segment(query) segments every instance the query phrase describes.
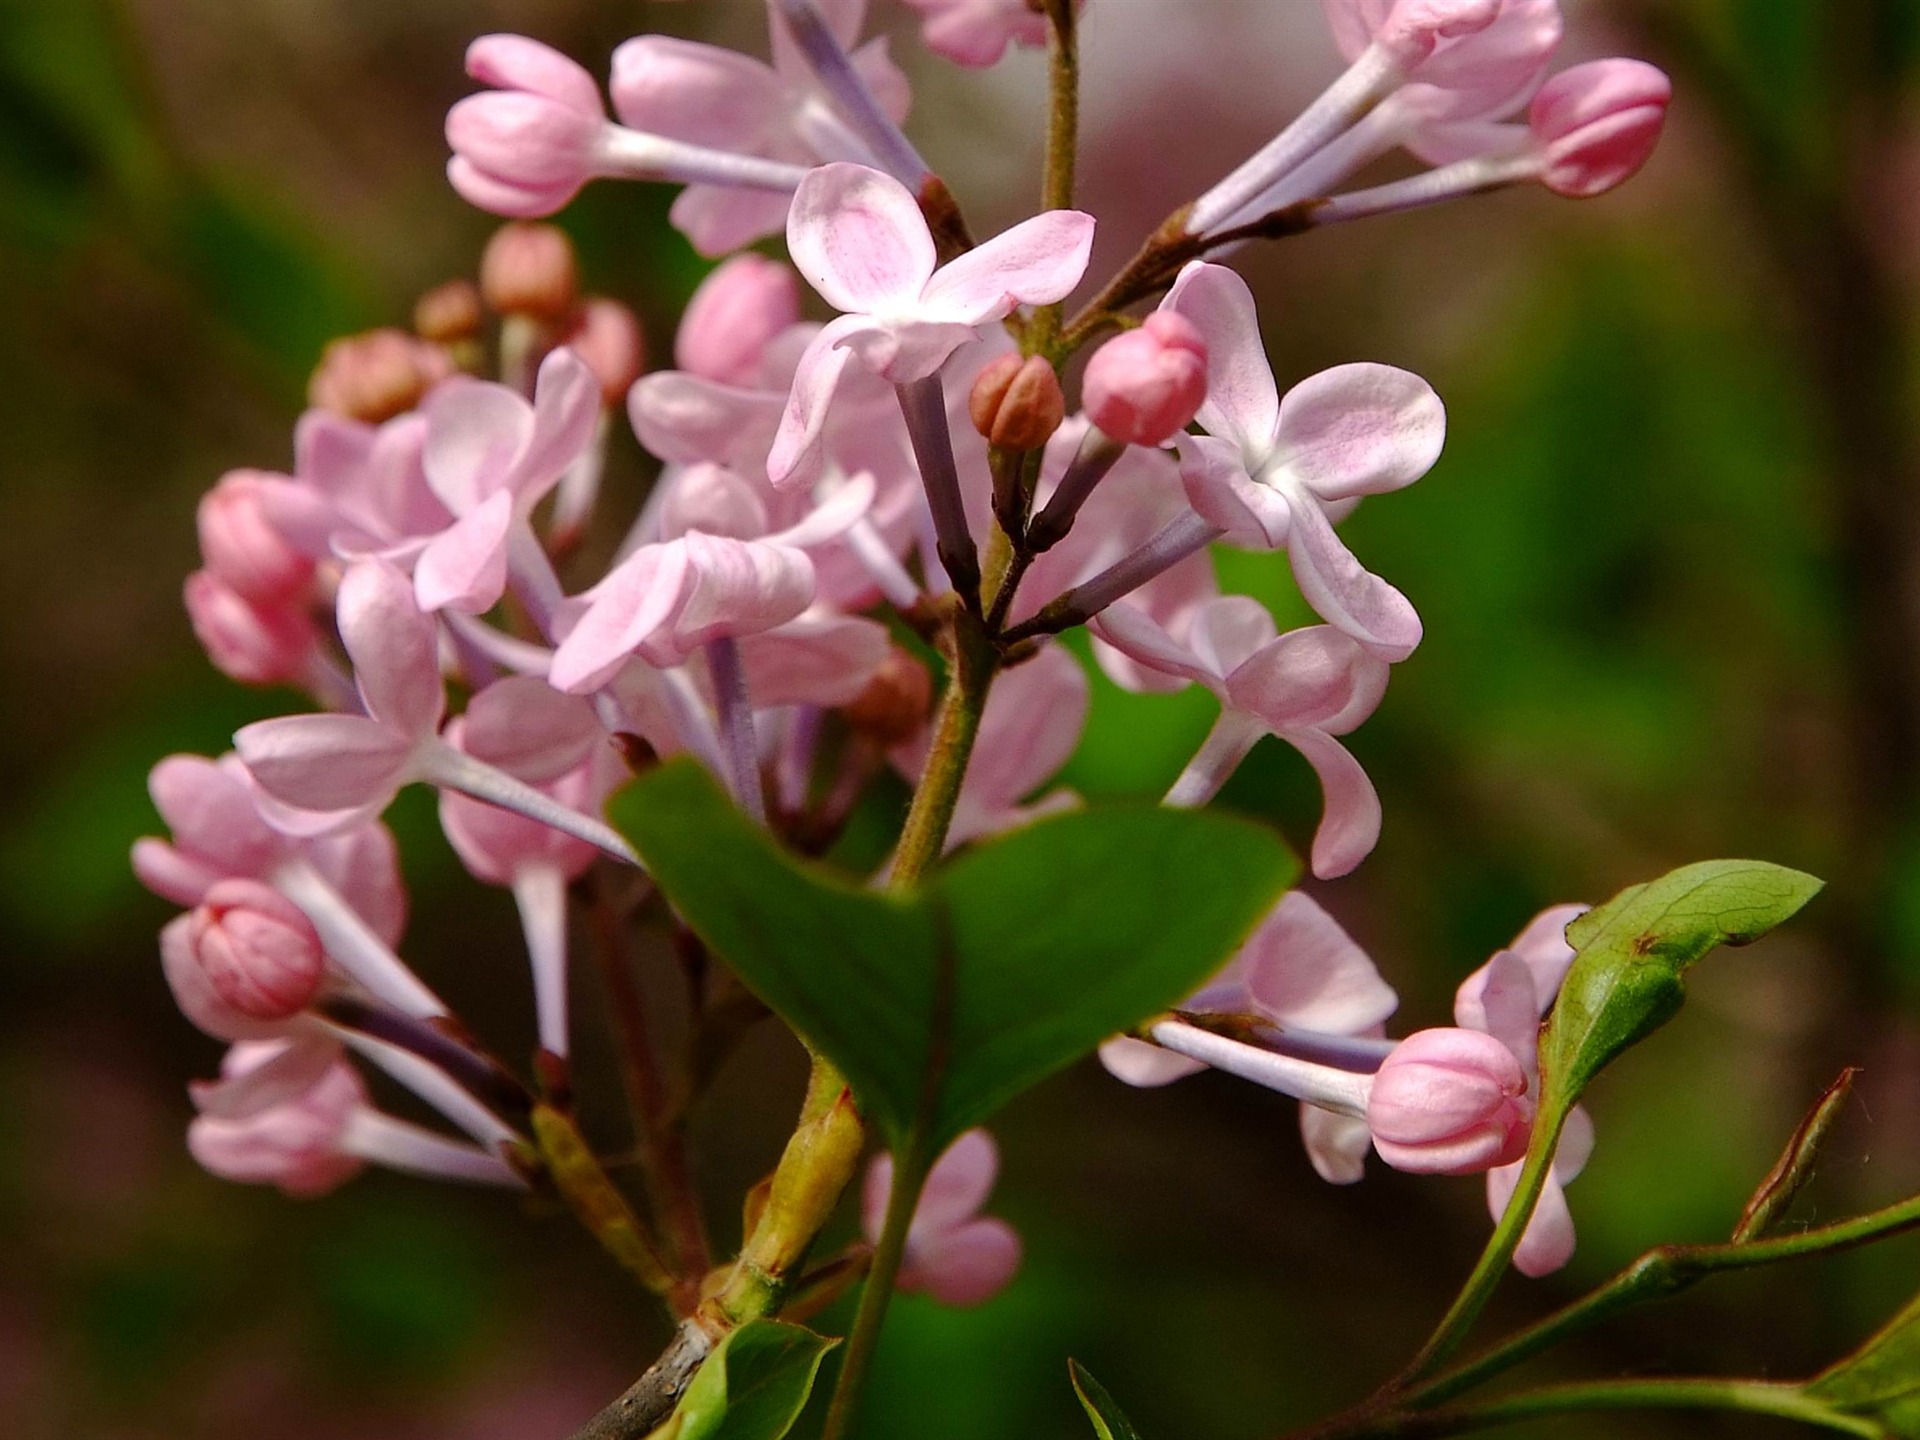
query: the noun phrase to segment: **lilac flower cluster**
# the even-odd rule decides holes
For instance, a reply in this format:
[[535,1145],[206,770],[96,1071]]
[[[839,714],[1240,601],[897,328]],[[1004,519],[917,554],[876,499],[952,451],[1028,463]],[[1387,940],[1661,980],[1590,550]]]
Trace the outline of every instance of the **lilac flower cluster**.
[[[485,1083],[498,1070],[398,953],[406,907],[382,813],[404,785],[434,786],[448,840],[476,880],[512,891],[523,921],[546,1074],[565,1074],[568,887],[601,861],[635,861],[600,809],[633,766],[686,753],[726,783],[743,810],[799,850],[833,833],[884,768],[915,779],[927,763],[931,680],[897,634],[968,614],[1009,667],[988,700],[947,841],[959,846],[1076,800],[1045,787],[1075,749],[1088,709],[1088,678],[1054,636],[1085,623],[1104,673],[1135,692],[1205,686],[1221,716],[1164,803],[1205,805],[1264,735],[1300,752],[1325,795],[1310,864],[1322,880],[1349,874],[1377,843],[1381,804],[1343,738],[1369,717],[1422,634],[1412,603],[1355,557],[1335,529],[1362,499],[1416,483],[1441,455],[1446,415],[1427,382],[1386,364],[1346,364],[1280,387],[1266,358],[1252,292],[1220,259],[1250,240],[1529,181],[1571,197],[1601,193],[1637,170],[1658,137],[1668,86],[1651,66],[1613,59],[1546,75],[1562,29],[1554,0],[1324,0],[1348,69],[1262,150],[1184,209],[1079,319],[1058,312],[1086,275],[1095,218],[1055,207],[977,244],[904,132],[908,87],[880,40],[860,44],[864,0],[769,0],[771,61],[652,35],[613,53],[611,117],[589,72],[529,38],[486,36],[467,55],[482,90],[449,113],[450,181],[473,204],[510,218],[483,266],[484,298],[458,285],[427,297],[413,335],[382,331],[329,353],[295,433],[289,473],[233,472],[206,496],[187,608],[213,662],[240,682],[303,688],[317,708],[245,727],[229,756],[164,760],[151,787],[172,839],[141,841],[134,864],[150,888],[189,909],[163,933],[165,973],[189,1019],[232,1046],[220,1081],[195,1088],[194,1155],[218,1174],[317,1194],[371,1162],[454,1179],[521,1185],[526,1117]],[[1564,909],[1547,912],[1461,988],[1454,1028],[1385,1039],[1395,994],[1325,910],[1292,894],[1206,990],[1103,1052],[1122,1079],[1155,1085],[1208,1065],[1298,1097],[1309,1155],[1329,1181],[1357,1180],[1367,1148],[1407,1171],[1485,1174],[1497,1215],[1535,1113],[1536,1032],[1568,963]],[[563,236],[536,224],[597,177],[676,183],[672,222],[719,264],[693,298],[673,343],[674,368],[647,372],[634,319],[613,302],[579,300]],[[977,1216],[998,1164],[989,1138],[969,1134],[935,1170],[910,1241],[905,1282],[960,1303],[991,1295],[1019,1262],[1012,1231]],[[969,66],[1045,39],[1046,21],[1020,0],[911,0],[931,49]],[[622,418],[664,468],[602,574],[575,573],[575,545],[597,511],[609,434]],[[1283,633],[1257,601],[1219,592],[1209,546],[1282,550],[1319,624]],[[371,1106],[349,1051],[437,1107],[459,1138],[386,1116]],[[1573,1232],[1556,1185],[1534,1219],[1520,1262],[1536,1274],[1565,1261]],[[1430,168],[1382,185],[1340,188],[1395,148]],[[1059,375],[1072,349],[1109,335],[1091,354],[1072,414]],[[500,314],[497,378],[480,378],[485,307]],[[1559,1180],[1578,1171],[1592,1132],[1581,1122],[1562,1140]],[[740,247],[783,232],[792,267]],[[835,318],[802,319],[802,279]],[[1125,307],[1163,291],[1158,309],[1136,321]]]

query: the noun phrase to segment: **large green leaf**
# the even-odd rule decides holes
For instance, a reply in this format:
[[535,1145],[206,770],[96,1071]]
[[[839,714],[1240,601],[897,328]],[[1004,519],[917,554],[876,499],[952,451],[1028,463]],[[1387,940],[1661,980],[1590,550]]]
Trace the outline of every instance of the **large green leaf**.
[[672,1440],[780,1440],[803,1411],[824,1355],[838,1342],[800,1326],[764,1319],[750,1322],[730,1333],[719,1348],[702,1364],[675,1411]]
[[1629,888],[1570,924],[1566,937],[1578,953],[1560,993],[1542,1040],[1542,1066],[1560,1098],[1568,1102],[1610,1060],[1669,1020],[1684,1000],[1684,972],[1716,946],[1752,943],[1792,916],[1822,888],[1823,882],[1805,873],[1757,861],[1709,861],[1683,867],[1657,880]]
[[1015,1095],[1118,1032],[1179,1001],[1222,964],[1291,882],[1296,865],[1278,838],[1258,826],[1219,815],[1136,806],[1090,809],[1042,821],[968,853],[907,895],[854,888],[821,868],[796,861],[741,815],[703,770],[686,762],[662,766],[615,797],[610,814],[682,917],[764,1000],[847,1075],[860,1099],[897,1148],[916,1134],[933,1152]]
[[1873,1420],[1884,1427],[1888,1435],[1908,1440],[1920,1437],[1920,1298],[1914,1300],[1855,1352],[1808,1382],[1804,1394],[1843,1412]]

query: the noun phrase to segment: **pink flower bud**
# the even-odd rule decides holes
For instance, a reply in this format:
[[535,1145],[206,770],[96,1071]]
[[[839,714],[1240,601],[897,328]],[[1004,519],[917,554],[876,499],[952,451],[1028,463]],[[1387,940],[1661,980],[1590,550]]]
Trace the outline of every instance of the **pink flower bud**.
[[308,398],[314,407],[345,418],[378,425],[414,408],[429,389],[452,373],[452,362],[440,347],[392,327],[330,341],[309,381]]
[[191,953],[218,999],[235,1011],[253,1020],[271,1021],[289,1018],[309,1006],[319,989],[326,961],[319,937],[304,913],[276,891],[253,880],[235,879],[218,882],[189,918],[186,936]]
[[1126,444],[1160,446],[1191,422],[1207,395],[1208,357],[1205,341],[1193,323],[1174,311],[1158,310],[1148,315],[1140,327],[1105,343],[1089,361],[1083,381],[1083,405],[1089,419],[1103,433]]
[[679,368],[719,383],[752,389],[758,381],[764,353],[773,338],[800,320],[798,281],[791,266],[745,251],[715,268],[696,289],[683,315],[675,341],[675,361]]
[[1608,191],[1632,176],[1647,161],[1660,137],[1671,92],[1670,79],[1655,66],[1633,59],[1606,59],[1576,66],[1549,79],[1536,96],[1529,112],[1530,128],[1542,159],[1541,182],[1556,193],[1573,198],[1588,198]]
[[469,280],[456,278],[436,286],[422,294],[414,307],[413,317],[415,332],[425,339],[444,344],[477,338],[484,320],[481,298],[476,287]]
[[240,595],[259,603],[297,599],[313,577],[313,560],[289,545],[269,520],[261,498],[264,477],[253,471],[231,471],[201,499],[196,516],[199,542],[205,566]]
[[497,230],[484,249],[480,269],[480,289],[488,305],[503,315],[522,315],[548,322],[560,320],[572,310],[578,298],[578,268],[572,243],[564,231],[550,224],[516,221]]
[[268,685],[298,682],[305,676],[319,642],[317,631],[304,609],[283,602],[261,605],[249,600],[208,569],[191,573],[182,590],[191,625],[215,667],[231,678],[245,684]]
[[1493,1036],[1465,1029],[1431,1029],[1411,1035],[1390,1053],[1373,1080],[1366,1114],[1376,1149],[1390,1166],[1413,1173],[1470,1174],[1513,1162],[1525,1153],[1532,1116],[1526,1073],[1510,1050]]
[[[314,1197],[332,1190],[358,1173],[363,1163],[341,1147],[351,1117],[368,1105],[367,1095],[355,1070],[338,1060],[301,1094],[259,1110],[233,1117],[204,1114],[193,1121],[188,1132],[188,1148],[197,1162],[218,1177],[244,1183],[271,1184],[296,1197]],[[222,1067],[223,1078],[235,1079],[276,1058],[286,1042],[270,1041],[234,1045]]]
[[445,137],[455,153],[447,168],[450,182],[465,199],[483,209],[508,216],[535,217],[551,214],[563,207],[593,174],[598,143],[608,124],[595,81],[582,67],[551,48],[521,36],[489,35],[474,41],[467,53],[467,73],[495,90],[461,99],[448,113]]
[[600,383],[604,403],[610,407],[619,405],[645,368],[645,338],[637,317],[629,307],[613,299],[596,297],[586,300],[576,324],[563,342],[581,358]]
[[1065,402],[1056,371],[1044,357],[1002,356],[982,369],[969,395],[969,415],[978,433],[996,447],[1017,453],[1043,447],[1065,419]]

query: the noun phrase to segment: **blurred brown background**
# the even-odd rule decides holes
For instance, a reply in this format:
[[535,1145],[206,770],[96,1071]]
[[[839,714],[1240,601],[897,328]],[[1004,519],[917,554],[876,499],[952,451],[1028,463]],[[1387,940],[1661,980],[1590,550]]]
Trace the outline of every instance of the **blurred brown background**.
[[[1748,853],[1817,871],[1834,885],[1787,937],[1704,966],[1685,1016],[1594,1096],[1601,1147],[1572,1194],[1582,1248],[1565,1276],[1511,1285],[1495,1318],[1531,1315],[1658,1241],[1722,1236],[1803,1106],[1843,1061],[1868,1067],[1807,1211],[1825,1219],[1920,1187],[1920,550],[1913,324],[1920,259],[1919,11],[1904,0],[1594,0],[1569,5],[1571,56],[1634,52],[1671,68],[1679,88],[1666,145],[1626,191],[1587,205],[1527,192],[1297,240],[1250,258],[1282,384],[1328,363],[1373,358],[1421,370],[1449,402],[1453,439],[1431,478],[1352,521],[1354,548],[1414,598],[1430,637],[1355,744],[1384,794],[1386,838],[1357,877],[1317,889],[1401,987],[1406,1028],[1440,1019],[1455,982],[1545,902],[1592,898],[1691,858]],[[228,466],[284,467],[307,370],[330,335],[402,319],[420,289],[469,268],[492,225],[445,187],[440,126],[474,33],[516,29],[560,46],[598,72],[620,38],[654,28],[764,45],[754,0],[669,5],[577,0],[0,0],[0,661],[0,1085],[0,1433],[40,1437],[560,1437],[650,1360],[664,1325],[566,1224],[502,1201],[373,1174],[314,1204],[213,1182],[184,1156],[185,1082],[218,1059],[167,1002],[152,944],[167,909],[132,884],[125,847],[154,824],[142,778],[170,750],[218,751],[233,727],[282,703],[221,682],[200,659],[178,604],[197,495]],[[1082,1435],[1063,1360],[1089,1363],[1152,1438],[1251,1440],[1350,1400],[1402,1359],[1461,1278],[1487,1227],[1477,1184],[1374,1174],[1353,1192],[1322,1187],[1300,1156],[1288,1105],[1215,1076],[1136,1094],[1083,1065],[1004,1116],[1002,1209],[1028,1238],[1029,1267],[1007,1295],[973,1313],[897,1306],[864,1433],[920,1439]],[[1150,224],[1268,134],[1335,71],[1309,0],[1092,0],[1087,12],[1088,206],[1116,260]],[[1919,1252],[1907,1242],[1848,1262],[1726,1281],[1594,1337],[1547,1371],[1812,1370],[1912,1294]],[[1043,67],[1028,54],[983,77],[928,58],[899,6],[874,1],[919,89],[914,131],[986,231],[1028,207]],[[418,794],[396,812],[417,904],[407,954],[506,1051],[524,1050],[531,1025],[511,909],[460,875]],[[639,306],[664,357],[673,315],[703,267],[664,223],[664,190],[600,184],[564,215],[594,287]],[[737,1061],[699,1117],[716,1220],[774,1156],[797,1095],[798,1059],[769,1031]],[[1138,701],[1104,690],[1070,781],[1092,796],[1163,786],[1209,718],[1205,701]],[[1316,801],[1302,765],[1264,748],[1226,797],[1306,835]],[[1291,606],[1278,561],[1235,557],[1229,581]],[[1631,1434],[1748,1433],[1733,1421],[1633,1419]],[[633,505],[644,466],[629,448],[615,509]],[[610,1082],[593,1121],[619,1142]]]

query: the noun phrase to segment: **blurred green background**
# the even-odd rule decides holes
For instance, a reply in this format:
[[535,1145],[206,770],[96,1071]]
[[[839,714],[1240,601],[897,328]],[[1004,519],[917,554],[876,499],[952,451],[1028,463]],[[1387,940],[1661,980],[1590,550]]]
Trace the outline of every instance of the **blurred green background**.
[[[1416,601],[1429,637],[1356,742],[1386,801],[1385,839],[1357,877],[1317,888],[1402,989],[1405,1028],[1442,1019],[1453,984],[1546,902],[1595,898],[1688,859],[1746,853],[1815,870],[1834,884],[1789,935],[1704,967],[1683,1020],[1611,1074],[1593,1099],[1601,1146],[1572,1194],[1582,1247],[1566,1274],[1503,1292],[1495,1319],[1531,1316],[1655,1242],[1722,1236],[1803,1106],[1845,1061],[1867,1069],[1805,1212],[1825,1219],[1920,1188],[1920,440],[1912,350],[1920,259],[1919,9],[1906,0],[1594,0],[1570,6],[1571,54],[1639,53],[1672,69],[1679,89],[1667,142],[1645,174],[1617,196],[1579,206],[1530,192],[1296,240],[1250,259],[1282,383],[1330,362],[1378,358],[1428,375],[1451,408],[1449,452],[1429,479],[1351,521],[1354,548]],[[665,1327],[566,1223],[501,1201],[374,1174],[315,1204],[213,1182],[184,1156],[185,1082],[218,1060],[167,1001],[152,940],[168,909],[133,885],[125,849],[153,826],[143,774],[169,750],[218,751],[234,726],[284,703],[222,682],[199,657],[178,602],[197,495],[232,465],[284,466],[307,372],[329,336],[403,318],[422,288],[470,269],[491,224],[446,189],[439,127],[472,34],[522,30],[601,67],[613,43],[652,28],[761,44],[753,0],[658,6],[597,0],[0,0],[0,661],[0,1096],[0,1430],[11,1437],[562,1437],[650,1360]],[[1072,1353],[1105,1379],[1150,1438],[1252,1440],[1356,1397],[1406,1355],[1462,1276],[1487,1227],[1477,1183],[1374,1174],[1351,1192],[1321,1186],[1300,1156],[1289,1105],[1216,1076],[1134,1093],[1082,1065],[1004,1116],[1001,1209],[1028,1238],[1028,1268],[1004,1297],[964,1314],[908,1299],[892,1320],[863,1432],[921,1440],[1082,1434],[1063,1368]],[[1307,99],[1336,63],[1308,0],[1092,0],[1085,198],[1111,257]],[[1915,1291],[1920,1251],[1906,1242],[1841,1264],[1726,1281],[1586,1341],[1545,1372],[1810,1371]],[[505,1051],[528,1044],[520,945],[507,903],[465,880],[417,795],[396,812],[417,905],[407,953]],[[916,132],[985,231],[1028,203],[1041,71],[1028,55],[983,78],[931,62],[890,0],[874,3],[920,87]],[[642,309],[659,357],[701,265],[664,223],[662,190],[599,185],[565,215],[592,285]],[[732,1066],[698,1118],[715,1221],[774,1157],[797,1096],[799,1057],[768,1028]],[[1091,796],[1164,785],[1210,718],[1205,702],[1136,700],[1105,688],[1069,781]],[[1317,800],[1303,766],[1277,745],[1260,752],[1225,797],[1306,836]],[[1763,1425],[1639,1417],[1553,1433],[1764,1434]],[[1230,557],[1227,579],[1290,608],[1282,568],[1270,557]],[[617,1091],[602,1072],[586,1118],[618,1145]],[[616,509],[635,503],[642,461],[620,455]]]

